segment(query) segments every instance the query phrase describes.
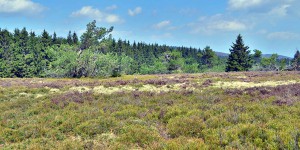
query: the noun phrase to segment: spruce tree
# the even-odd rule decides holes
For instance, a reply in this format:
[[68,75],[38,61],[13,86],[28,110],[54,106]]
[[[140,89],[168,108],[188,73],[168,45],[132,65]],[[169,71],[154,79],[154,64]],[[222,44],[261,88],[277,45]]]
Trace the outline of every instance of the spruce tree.
[[228,56],[227,66],[225,71],[227,72],[234,71],[249,71],[249,70],[252,66],[252,59],[250,53],[249,47],[244,45],[244,43],[241,35],[240,34],[237,36],[236,43],[233,43],[233,46],[231,46],[230,53],[229,58]]
[[58,44],[57,41],[57,37],[56,32],[54,32],[52,38],[52,44]]
[[299,50],[297,50],[292,61],[293,62],[293,66],[295,70],[300,70],[300,54]]
[[43,30],[41,39],[40,40],[42,41],[40,41],[43,46],[45,47],[50,46],[52,39],[48,32],[45,30]]
[[26,50],[29,37],[29,33],[27,32],[26,28],[23,28],[20,33],[20,44],[19,42],[21,48],[22,46],[23,50],[24,51],[26,52],[24,53],[28,53],[27,50]]
[[13,35],[6,29],[2,29],[4,30],[0,30],[0,48],[3,48],[4,53],[6,53],[6,52],[9,48],[11,44],[13,39]]
[[69,45],[73,45],[73,41],[71,31],[69,31],[67,38],[67,42]]
[[77,35],[75,31],[74,32],[72,37],[73,43],[73,44],[77,45],[79,40]]
[[202,58],[201,56],[202,62],[202,64],[208,66],[206,67],[211,68],[216,64],[217,58],[217,56],[213,50],[208,46],[206,46],[202,52]]

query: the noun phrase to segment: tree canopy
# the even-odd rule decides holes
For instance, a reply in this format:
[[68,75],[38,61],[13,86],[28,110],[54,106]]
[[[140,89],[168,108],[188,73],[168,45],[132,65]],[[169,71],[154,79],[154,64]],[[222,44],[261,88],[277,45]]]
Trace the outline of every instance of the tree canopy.
[[252,60],[250,53],[252,51],[250,51],[248,46],[245,46],[241,35],[239,34],[237,37],[236,42],[231,46],[230,53],[227,63],[226,72],[235,71],[249,71],[249,70],[252,66],[253,61]]
[[[257,64],[255,70],[273,70],[278,68],[283,71],[289,63],[289,60],[279,61],[277,54],[269,58],[262,58],[262,52],[258,50],[254,50],[254,54],[250,54],[249,46],[245,46],[241,35],[238,35],[235,43],[231,47],[229,57],[218,57],[213,49],[209,45],[202,49],[198,48],[172,46],[155,44],[148,44],[144,42],[132,42],[125,40],[112,38],[111,34],[113,27],[108,28],[96,26],[96,21],[87,24],[87,29],[81,36],[79,40],[76,32],[68,31],[66,38],[57,36],[55,31],[52,36],[44,29],[41,34],[37,34],[33,31],[29,32],[25,28],[21,29],[16,29],[12,32],[5,29],[0,29],[0,77],[99,77],[118,76],[122,74],[156,74],[179,73],[194,73],[212,71],[212,72],[235,71],[247,71],[251,69],[253,58]],[[293,60],[292,65],[299,69],[300,55],[298,50]]]

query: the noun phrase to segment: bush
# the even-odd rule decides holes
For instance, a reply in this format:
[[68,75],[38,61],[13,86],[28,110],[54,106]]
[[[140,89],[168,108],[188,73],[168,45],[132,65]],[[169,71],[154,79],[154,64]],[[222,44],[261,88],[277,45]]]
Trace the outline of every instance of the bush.
[[170,119],[174,118],[178,116],[181,116],[187,114],[188,110],[188,109],[184,107],[174,106],[172,107],[170,107],[166,110],[161,110],[160,114],[159,115],[159,119],[162,119],[164,123],[168,123]]
[[202,138],[203,136],[202,130],[205,129],[205,125],[203,121],[200,117],[194,116],[190,116],[192,117],[178,117],[171,119],[167,125],[167,130],[171,137],[177,137],[184,136],[189,137]]
[[18,130],[6,128],[5,128],[1,131],[0,132],[0,136],[1,134],[2,138],[4,138],[2,142],[4,141],[7,142],[19,142],[25,139],[23,138],[25,137],[23,137],[21,132]]
[[[82,52],[77,52],[73,50],[69,50],[61,49],[57,52],[57,57],[55,61],[52,62],[50,66],[50,70],[48,72],[48,76],[53,77],[109,77],[113,75],[114,75],[114,69],[119,67],[118,66],[118,59],[119,59],[117,55],[109,53],[108,54],[96,53],[91,50],[87,49]],[[126,57],[126,59],[124,55],[124,64],[126,61],[126,64],[131,61]],[[125,71],[130,72],[130,70],[126,68]]]
[[34,138],[32,139],[36,138],[39,138],[45,135],[47,131],[42,127],[41,126],[33,125],[27,125],[23,127],[19,129],[18,129],[21,133],[22,137],[25,139]]
[[83,136],[84,137],[91,137],[91,138],[96,136],[96,135],[108,132],[111,130],[113,130],[116,125],[116,120],[115,120],[111,118],[100,117],[97,119],[95,119],[87,121],[82,123],[78,126],[75,128],[75,132],[79,135]]
[[173,139],[167,141],[167,142],[163,144],[162,149],[182,150],[202,150],[209,149],[207,145],[205,145],[205,143],[202,139],[194,138],[181,137]]
[[94,100],[93,94],[90,92],[85,92],[81,93],[77,91],[73,92],[70,92],[64,93],[60,95],[56,96],[51,99],[52,103],[53,103],[61,107],[62,108],[66,107],[69,103],[73,103],[72,102],[81,104],[85,102],[90,102]]
[[120,142],[124,142],[130,144],[135,145],[135,144],[139,146],[140,147],[145,148],[149,146],[154,142],[159,140],[160,139],[159,135],[157,131],[149,127],[140,125],[127,125],[129,126],[125,126],[122,130],[121,129]]

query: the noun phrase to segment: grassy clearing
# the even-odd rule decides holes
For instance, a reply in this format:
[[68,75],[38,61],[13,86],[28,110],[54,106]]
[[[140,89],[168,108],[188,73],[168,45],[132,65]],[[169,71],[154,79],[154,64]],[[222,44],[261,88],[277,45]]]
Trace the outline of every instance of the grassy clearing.
[[0,79],[0,149],[293,149],[299,146],[300,124],[300,72],[265,73],[261,72],[248,72],[246,73],[221,73],[162,75],[132,76],[110,79]]

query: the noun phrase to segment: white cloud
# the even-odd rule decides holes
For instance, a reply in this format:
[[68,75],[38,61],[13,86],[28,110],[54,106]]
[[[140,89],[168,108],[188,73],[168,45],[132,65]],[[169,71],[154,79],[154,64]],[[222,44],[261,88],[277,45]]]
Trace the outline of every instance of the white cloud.
[[247,29],[247,26],[243,23],[238,21],[232,20],[234,21],[221,20],[220,21],[214,22],[213,22],[207,27],[213,30],[230,31],[241,31]]
[[129,15],[131,16],[135,16],[141,13],[142,12],[142,8],[141,7],[137,7],[133,10],[129,9],[128,12]]
[[114,10],[118,8],[117,5],[114,5],[106,7],[106,10],[111,11],[109,10]]
[[37,3],[35,3],[30,0],[0,0],[0,13],[21,13],[30,14],[34,14],[42,12],[42,11],[46,8],[41,5]]
[[152,26],[156,29],[161,29],[166,27],[170,25],[171,23],[171,21],[167,20],[160,22]]
[[252,12],[253,14],[257,14],[279,16],[286,16],[287,12],[290,7],[299,5],[299,3],[297,4],[298,1],[294,0],[228,0],[229,9],[233,10],[237,10],[241,11],[246,10],[251,13]]
[[291,32],[272,32],[274,33],[269,33],[267,36],[267,38],[271,39],[284,40],[292,40],[299,39],[299,34],[298,34]]
[[101,11],[98,9],[94,8],[90,6],[85,6],[80,9],[81,10],[76,11],[71,14],[72,17],[86,17],[97,20],[97,21],[101,22],[114,23],[119,23],[123,21],[121,20],[119,16],[112,14],[105,13]]
[[116,23],[121,21],[120,17],[116,15],[110,14],[108,15],[106,15],[105,20],[106,22],[111,23]]
[[99,21],[103,21],[102,20],[104,16],[104,15],[101,11],[90,6],[85,6],[83,7],[79,10],[77,11],[72,13],[72,16],[75,17],[89,17],[94,18]]
[[268,1],[269,0],[229,0],[229,7],[232,9],[245,9],[253,7],[256,7],[261,5]]
[[287,15],[288,8],[291,6],[287,4],[285,4],[283,5],[282,6],[273,8],[269,13],[271,15],[281,16],[282,17]]
[[231,32],[242,31],[246,30],[252,26],[247,24],[246,23],[239,20],[225,19],[227,18],[220,14],[217,14],[217,15],[209,17],[201,17],[198,21],[188,24],[188,26],[192,29],[191,32],[191,33],[195,34],[200,33],[210,34],[222,32]]

